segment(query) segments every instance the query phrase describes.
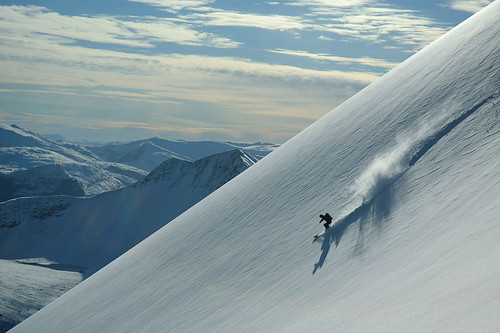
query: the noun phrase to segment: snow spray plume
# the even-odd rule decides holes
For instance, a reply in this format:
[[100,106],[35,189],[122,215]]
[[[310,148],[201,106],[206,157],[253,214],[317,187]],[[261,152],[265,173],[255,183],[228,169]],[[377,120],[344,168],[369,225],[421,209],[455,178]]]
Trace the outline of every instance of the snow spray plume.
[[354,183],[353,192],[353,196],[356,202],[360,204],[366,203],[372,200],[374,196],[385,188],[388,187],[391,182],[402,174],[406,168],[403,162],[406,155],[407,155],[410,145],[406,142],[398,146],[393,150],[383,155],[376,158]]
[[442,138],[450,132],[457,126],[484,105],[499,97],[497,92],[487,97],[469,109],[454,117],[452,114],[446,114],[433,121],[433,124],[421,124],[417,132],[409,135],[404,139],[390,151],[376,158],[355,182],[352,190],[354,203],[360,206],[373,200],[374,196],[389,186],[409,168],[413,165],[432,147]]
[[399,143],[391,150],[377,157],[361,175],[355,182],[351,189],[353,194],[352,197],[357,206],[370,202],[374,198],[376,194],[382,191],[392,184],[399,177],[411,166],[410,162],[412,157],[426,139],[433,131],[431,127],[427,125],[421,125],[418,131],[404,139],[399,140]]

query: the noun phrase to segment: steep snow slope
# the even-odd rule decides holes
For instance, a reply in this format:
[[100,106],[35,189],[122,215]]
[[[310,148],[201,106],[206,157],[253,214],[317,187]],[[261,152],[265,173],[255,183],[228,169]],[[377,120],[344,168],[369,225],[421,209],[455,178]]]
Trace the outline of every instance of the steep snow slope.
[[48,303],[76,285],[82,280],[82,274],[71,267],[54,264],[41,259],[37,260],[20,261],[8,260],[0,260],[0,332],[5,332],[12,327],[40,309]]
[[61,196],[22,198],[0,203],[0,259],[34,258],[42,257],[59,264],[68,264],[86,267],[85,272],[88,276],[123,253],[231,179],[255,163],[256,159],[238,150],[210,156],[194,162],[170,159],[151,172],[145,180],[129,187],[84,199]]
[[85,199],[60,196],[23,198],[0,203],[0,259],[9,259],[0,261],[0,298],[0,333],[3,326],[12,327],[67,290],[132,247],[210,193],[253,164],[256,159],[236,149],[230,152],[222,153],[193,162],[169,160],[157,168],[142,182],[130,187]]
[[[129,185],[142,178],[148,173],[127,165],[116,163],[105,162],[84,147],[72,144],[54,142],[47,140],[36,134],[22,129],[16,125],[8,126],[0,124],[0,177],[5,185],[1,191],[4,200],[24,195],[33,196],[41,193],[52,194],[92,195],[119,188]],[[40,188],[31,185],[35,183],[56,183],[60,184],[59,188],[55,186]],[[57,194],[52,191],[58,189],[62,189]],[[11,189],[8,192],[8,184],[12,184]]]
[[[310,331],[371,332],[497,332],[500,328],[500,306],[499,267],[500,166],[500,1],[496,1],[365,89],[125,254],[15,328],[13,332],[31,331],[74,332],[102,331],[111,332],[306,332]],[[312,243],[312,235],[320,230],[318,214],[326,211],[335,217],[335,224],[321,239]]]

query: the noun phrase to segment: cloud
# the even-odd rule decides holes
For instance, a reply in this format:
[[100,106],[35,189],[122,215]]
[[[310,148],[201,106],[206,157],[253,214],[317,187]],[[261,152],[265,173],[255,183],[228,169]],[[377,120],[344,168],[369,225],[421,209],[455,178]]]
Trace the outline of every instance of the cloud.
[[159,7],[163,8],[163,9],[174,13],[186,9],[194,10],[202,8],[206,5],[215,1],[216,0],[127,0],[133,2],[144,3],[152,6]]
[[196,13],[182,16],[183,19],[190,21],[194,20],[198,24],[209,26],[249,27],[271,30],[305,30],[310,25],[302,21],[302,17],[279,15],[264,15],[252,13],[243,13],[231,11],[213,11],[209,13]]
[[110,44],[115,44],[133,47],[150,48],[157,42],[170,42],[182,45],[201,45],[224,48],[231,48],[238,47],[239,43],[209,33],[197,31],[187,24],[180,24],[166,19],[151,17],[120,17],[103,15],[94,17],[62,15],[58,13],[50,11],[46,8],[37,6],[0,6],[1,31],[8,35],[27,38],[38,38],[51,39],[60,43],[75,43],[81,41]]
[[370,41],[374,43],[386,43],[391,42],[408,47],[414,52],[447,32],[448,28],[434,20],[421,15],[417,11],[398,8],[373,0],[341,0],[337,1],[323,0],[301,0],[284,3],[291,6],[301,6],[307,8],[308,25],[307,29],[321,32],[322,39],[331,38],[327,33],[339,35],[352,40]]
[[196,134],[210,132],[229,133],[234,134],[233,131],[215,126],[209,127],[209,124],[201,122],[191,122],[187,121],[181,125],[179,124],[171,124],[159,122],[155,123],[151,122],[116,120],[84,118],[76,118],[73,116],[68,116],[66,110],[65,114],[58,114],[54,115],[40,114],[21,112],[9,115],[5,114],[0,117],[0,121],[4,123],[11,122],[34,122],[47,125],[63,126],[71,128],[75,128],[91,130],[130,129],[142,129],[150,131],[165,132],[173,132],[191,134]]
[[416,51],[447,32],[448,27],[413,10],[402,9],[373,0],[299,0],[301,1],[275,2],[268,2],[267,5],[274,6],[281,6],[280,11],[286,12],[286,6],[304,7],[303,15],[299,16],[285,15],[268,15],[253,13],[222,10],[213,8],[205,8],[204,12],[191,12],[178,16],[181,20],[202,26],[237,27],[248,27],[272,30],[302,32],[318,32],[323,40],[334,40],[340,36],[346,39],[368,41],[375,43],[396,43],[412,51]]
[[174,10],[190,9],[189,14],[179,15],[174,19],[154,17],[130,17],[102,15],[92,17],[63,15],[38,6],[3,6],[0,12],[1,25],[0,30],[7,35],[24,35],[25,39],[42,38],[57,43],[77,43],[81,41],[141,48],[154,48],[157,44],[167,42],[183,45],[204,46],[219,48],[237,48],[243,44],[229,38],[200,30],[204,26],[235,27],[251,27],[269,30],[290,31],[311,31],[321,33],[320,38],[324,40],[334,40],[336,35],[347,39],[370,41],[376,43],[387,43],[391,41],[400,45],[406,45],[414,51],[447,32],[431,19],[416,15],[413,11],[392,8],[382,5],[375,7],[372,0],[344,1],[308,0],[284,3],[288,5],[307,7],[303,17],[286,15],[268,15],[204,8],[205,12],[192,12],[192,8],[199,8],[212,2],[208,0],[182,1],[175,0],[133,0],[135,1]]
[[278,49],[276,50],[267,50],[270,52],[294,56],[303,57],[309,58],[315,60],[335,62],[341,64],[357,64],[372,67],[378,67],[382,68],[391,69],[398,65],[400,63],[386,61],[381,59],[369,58],[371,57],[352,58],[336,56],[325,54],[315,54],[305,51],[296,51],[290,50]]
[[[340,80],[365,84],[372,82],[377,78],[377,74],[365,72],[329,70],[323,71],[284,65],[276,65],[235,57],[221,57],[190,54],[185,55],[177,54],[152,55],[128,52],[121,52],[103,49],[91,48],[65,43],[65,39],[44,35],[40,35],[16,31],[12,30],[12,35],[0,41],[0,54],[6,59],[0,71],[3,74],[1,80],[5,82],[13,82],[28,83],[38,80],[30,75],[23,76],[23,73],[40,72],[39,83],[48,82],[52,84],[65,86],[74,84],[83,85],[95,85],[96,80],[103,80],[111,85],[122,86],[121,78],[111,83],[113,77],[128,76],[136,76],[148,78],[172,78],[179,74],[178,82],[193,76],[199,77],[209,75],[227,75],[299,79],[303,80],[336,81]],[[54,69],[50,70],[40,71],[40,66],[34,63],[39,61]],[[74,72],[80,75],[67,75]]]
[[456,10],[468,12],[473,13],[477,12],[493,2],[493,0],[451,0],[444,6],[446,6]]
[[[0,40],[0,84],[15,85],[35,85],[22,96],[39,99],[59,104],[58,108],[80,109],[84,112],[81,102],[85,101],[85,109],[96,110],[115,108],[131,108],[138,107],[142,110],[162,109],[166,113],[174,112],[185,118],[187,128],[220,128],[220,123],[214,119],[213,114],[224,114],[226,126],[234,127],[234,138],[238,138],[237,127],[244,123],[247,130],[240,133],[254,133],[276,142],[282,142],[365,86],[378,78],[377,73],[333,70],[322,71],[291,66],[270,64],[237,57],[222,57],[198,55],[172,54],[153,55],[91,48],[64,43],[48,36],[23,35],[23,42],[16,41],[13,35],[10,40]],[[187,125],[189,120],[204,117],[213,118],[199,124]],[[151,119],[153,123],[172,124],[172,118],[167,118],[162,121],[158,118]],[[206,115],[188,115],[201,108]],[[262,120],[270,117],[274,120],[263,124]],[[54,93],[68,98],[53,98]],[[120,112],[119,119],[126,117],[124,112]],[[213,108],[213,113],[208,112],[206,108]],[[51,91],[46,87],[56,87]]]
[[338,35],[353,40],[370,41],[376,43],[397,43],[415,51],[429,43],[445,33],[449,28],[438,22],[422,15],[417,11],[398,8],[375,0],[304,0],[280,2],[266,2],[270,6],[280,7],[280,12],[287,12],[286,7],[304,7],[303,15],[266,14],[225,10],[205,6],[215,1],[145,0],[129,0],[139,2],[146,3],[176,12],[183,10],[186,12],[175,17],[177,21],[199,26],[238,27],[246,27],[270,30],[302,32],[310,31],[319,32],[323,40],[334,39],[332,35]]
[[311,6],[336,8],[337,7],[355,7],[364,6],[377,2],[373,0],[298,0],[296,1],[285,2],[289,5],[304,6]]
[[[252,7],[256,12],[241,12],[241,7],[225,10],[210,7],[217,3],[213,0],[128,0],[156,7],[156,13],[165,17],[102,15],[64,15],[39,6],[0,6],[0,82],[4,96],[46,107],[73,111],[71,118],[93,127],[148,129],[182,132],[195,134],[197,128],[206,133],[215,133],[227,127],[225,134],[236,137],[245,133],[257,133],[267,140],[283,141],[376,79],[382,70],[392,68],[396,63],[368,56],[342,57],[309,49],[303,51],[293,50],[289,43],[292,37],[322,40],[319,47],[336,47],[336,41],[368,41],[381,47],[398,47],[402,49],[415,49],[441,35],[445,30],[441,25],[412,11],[383,5],[374,0],[309,0],[266,3]],[[268,36],[272,46],[251,45],[248,29],[230,29],[230,27],[256,28],[274,32]],[[85,121],[88,110],[107,119]],[[293,56],[280,58],[294,62],[278,63],[273,54]],[[270,62],[247,58],[269,51],[262,58]],[[310,60],[315,61],[314,67],[306,67]],[[276,5],[272,11],[258,12]],[[324,63],[328,63],[324,70],[317,69]],[[368,66],[368,70],[360,71],[359,66]],[[275,37],[283,36],[286,44]],[[348,70],[341,70],[335,65],[341,65]]]

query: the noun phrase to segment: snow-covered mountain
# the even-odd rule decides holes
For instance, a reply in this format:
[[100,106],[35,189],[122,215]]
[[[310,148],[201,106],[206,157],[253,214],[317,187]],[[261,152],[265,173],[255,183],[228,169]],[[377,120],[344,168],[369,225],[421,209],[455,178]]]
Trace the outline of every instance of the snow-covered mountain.
[[[126,188],[101,194],[90,198],[79,198],[63,196],[20,198],[0,203],[0,260],[0,272],[5,271],[0,276],[0,332],[2,325],[9,326],[22,320],[63,292],[108,263],[135,245],[207,195],[256,162],[255,158],[239,150],[235,150],[207,157],[194,162],[172,159],[166,161],[150,173],[144,180]],[[29,270],[38,276],[22,278]],[[23,288],[31,283],[38,288]],[[53,290],[56,286],[62,286],[60,292]],[[3,290],[2,284],[10,287]]]
[[0,202],[13,198],[27,196],[60,195],[58,194],[80,197],[86,195],[81,185],[76,179],[70,177],[61,165],[53,164],[36,166],[25,170],[16,171],[6,174],[0,174]]
[[154,170],[142,181],[128,187],[87,198],[80,198],[61,196],[19,198],[0,203],[0,259],[13,259],[42,257],[61,264],[70,264],[88,267],[87,273],[92,273],[151,234],[162,226],[255,163],[256,159],[238,149],[210,156],[194,162],[172,159],[166,161]]
[[[77,196],[93,195],[117,189],[132,184],[141,179],[164,161],[172,158],[193,161],[222,152],[240,149],[260,159],[280,145],[265,143],[241,143],[206,141],[173,141],[156,138],[125,143],[75,144],[60,140],[56,142],[35,133],[23,129],[15,125],[8,126],[0,124],[0,195],[0,201],[23,196],[54,195],[59,194]],[[51,134],[50,138],[61,138]]]
[[90,150],[105,161],[121,163],[135,167],[149,172],[164,161],[171,158],[183,159],[189,161],[194,161],[215,154],[236,149],[240,149],[260,159],[278,147],[279,145],[267,143],[252,143],[248,144],[242,143],[225,142],[209,141],[174,141],[157,138],[152,138],[145,140],[135,141],[127,143],[118,143],[91,145],[85,146]]
[[[215,154],[205,158],[192,162],[176,159],[170,159],[165,161],[140,182],[134,186],[137,187],[152,183],[163,182],[162,186],[169,188],[173,188],[177,187],[191,190],[193,192],[199,192],[198,189],[206,189],[211,192],[220,187],[228,181],[257,162],[256,158],[238,149],[230,151]],[[206,193],[206,190],[201,195]]]
[[63,194],[79,196],[92,195],[119,188],[129,185],[144,177],[148,172],[127,165],[104,161],[87,149],[81,146],[67,143],[59,143],[48,140],[35,133],[23,129],[15,125],[7,126],[0,124],[0,183],[2,187],[0,191],[0,201],[21,196],[29,196],[59,194]]
[[[14,328],[12,332],[42,331],[47,332],[481,332],[498,332],[500,328],[500,264],[500,174],[497,169],[500,163],[500,4],[497,0],[369,86],[119,258]],[[334,217],[334,224],[325,235],[313,242],[312,235],[321,230],[318,214],[326,211]]]
[[[127,143],[114,143],[95,145],[96,146],[89,145],[87,148],[104,160],[108,161],[121,163],[136,167],[146,171],[150,172],[164,161],[171,158],[182,159],[192,161],[192,159],[178,154],[162,147],[149,140],[143,140]],[[210,155],[209,153],[203,157]]]

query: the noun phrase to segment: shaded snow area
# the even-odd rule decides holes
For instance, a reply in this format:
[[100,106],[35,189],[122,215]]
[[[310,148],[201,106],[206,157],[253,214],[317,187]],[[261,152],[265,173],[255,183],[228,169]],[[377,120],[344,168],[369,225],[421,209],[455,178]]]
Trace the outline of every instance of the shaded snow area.
[[143,179],[147,174],[166,160],[171,159],[183,160],[191,162],[219,153],[239,149],[260,159],[279,146],[262,142],[249,144],[207,141],[172,141],[154,138],[126,143],[113,143],[84,146],[61,141],[57,142],[51,141],[35,133],[23,129],[15,125],[8,126],[0,124],[0,202],[19,197],[29,196],[52,195],[89,196],[125,187]]
[[[12,332],[410,332],[500,332],[500,241],[500,172],[500,14],[500,4],[497,0],[363,90],[120,257],[14,328]],[[145,201],[139,201],[143,223],[165,218],[162,212],[154,214]],[[315,241],[312,236],[322,230],[318,215],[327,212],[334,218],[332,227]],[[87,230],[96,230],[94,226],[76,233],[88,237]]]
[[[256,159],[241,151],[236,150],[215,155],[193,162],[168,160],[152,172],[145,181],[123,189],[109,192],[89,198],[79,198],[64,196],[55,196],[20,198],[0,203],[0,258],[10,260],[0,260],[0,271],[10,272],[0,278],[0,287],[8,291],[0,290],[0,319],[10,328],[64,292],[70,287],[54,289],[54,285],[73,286],[119,256],[212,192],[255,163]],[[78,272],[79,279],[75,281],[75,275],[52,271]],[[27,267],[14,263],[28,264],[35,267]],[[44,257],[44,261],[31,259]],[[34,276],[28,276],[32,273],[41,277]],[[34,286],[27,288],[28,283]]]
[[16,125],[8,126],[0,124],[0,186],[0,201],[23,196],[31,196],[61,194],[77,196],[93,195],[123,187],[132,184],[145,176],[147,172],[124,164],[105,162],[84,147],[72,144],[58,143],[45,139],[37,134],[22,129]]
[[86,195],[80,184],[77,180],[70,177],[61,165],[42,165],[24,170],[18,171],[5,175],[0,175],[0,202],[17,197],[56,195],[60,194],[80,197]]
[[257,162],[256,158],[238,149],[231,151],[217,154],[192,162],[176,159],[171,159],[167,160],[149,174],[142,182],[138,182],[135,186],[138,187],[150,183],[155,183],[159,181],[164,181],[164,187],[169,188],[179,187],[196,193],[198,188],[206,188],[211,192],[221,186],[229,180]]
[[0,293],[1,297],[0,306],[0,332],[5,332],[19,322],[31,315],[56,298],[79,283],[82,279],[81,274],[76,267],[68,267],[61,265],[56,265],[40,258],[26,261],[0,260]]

